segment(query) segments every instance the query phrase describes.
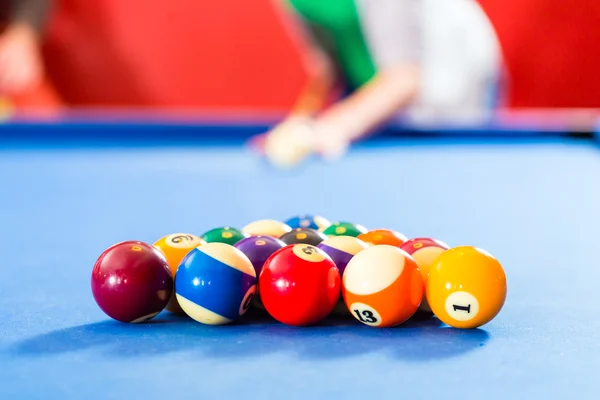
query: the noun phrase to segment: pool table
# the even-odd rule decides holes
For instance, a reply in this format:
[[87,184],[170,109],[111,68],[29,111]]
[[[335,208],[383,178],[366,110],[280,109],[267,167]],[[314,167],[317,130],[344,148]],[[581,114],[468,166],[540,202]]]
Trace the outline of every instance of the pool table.
[[[440,398],[445,399],[597,398],[600,388],[597,372],[600,365],[600,269],[597,265],[600,233],[600,152],[594,141],[568,137],[549,130],[521,130],[519,134],[425,135],[384,134],[354,146],[346,157],[332,164],[313,159],[291,171],[275,170],[244,146],[248,138],[269,126],[259,121],[213,121],[91,120],[7,121],[0,128],[0,264],[4,273],[0,283],[0,399],[169,399]],[[486,249],[500,260],[507,274],[508,296],[499,316],[474,331],[450,328],[434,318],[413,319],[396,328],[380,329],[362,325],[354,319],[330,318],[317,326],[298,328],[283,325],[255,311],[231,325],[212,327],[164,312],[145,324],[124,324],[111,320],[95,305],[90,286],[92,265],[105,248],[117,242],[131,239],[152,242],[172,232],[201,233],[222,224],[239,227],[261,218],[285,219],[299,213],[317,213],[331,220],[349,220],[371,228],[384,227],[398,230],[409,237],[424,236],[439,238],[452,246],[473,245]]]

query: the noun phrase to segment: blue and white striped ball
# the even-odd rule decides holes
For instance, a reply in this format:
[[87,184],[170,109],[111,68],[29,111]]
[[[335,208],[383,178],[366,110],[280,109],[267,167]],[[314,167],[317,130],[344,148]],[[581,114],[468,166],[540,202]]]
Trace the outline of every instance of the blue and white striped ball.
[[175,291],[177,300],[184,312],[193,319],[201,323],[211,325],[222,325],[230,323],[242,316],[248,309],[256,292],[256,286],[257,280],[256,273],[248,257],[238,249],[228,244],[216,242],[212,242],[200,246],[194,249],[184,258],[180,264],[175,277]]
[[325,218],[321,216],[315,215],[310,215],[300,215],[292,217],[284,222],[293,229],[300,228],[308,228],[316,230],[321,231],[321,232],[331,225],[331,222]]

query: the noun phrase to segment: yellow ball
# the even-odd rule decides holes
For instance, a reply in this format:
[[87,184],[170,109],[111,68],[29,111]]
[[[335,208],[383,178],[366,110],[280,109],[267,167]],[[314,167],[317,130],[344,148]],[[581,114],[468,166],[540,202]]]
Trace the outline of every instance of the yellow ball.
[[428,303],[433,313],[443,322],[450,326],[457,328],[470,329],[479,327],[491,321],[500,311],[504,304],[507,292],[507,285],[505,272],[499,261],[487,252],[479,248],[470,246],[462,246],[445,251],[432,263],[426,285],[426,295]]
[[[173,276],[174,277],[181,262],[190,251],[197,247],[206,243],[205,241],[198,236],[186,233],[175,233],[164,237],[163,237],[154,243],[154,246],[165,256]],[[175,297],[174,293],[166,307],[167,311],[175,313],[183,313],[183,311]]]
[[242,228],[242,232],[251,236],[269,236],[279,238],[284,234],[291,231],[293,229],[288,225],[280,221],[269,219],[262,219],[250,223]]

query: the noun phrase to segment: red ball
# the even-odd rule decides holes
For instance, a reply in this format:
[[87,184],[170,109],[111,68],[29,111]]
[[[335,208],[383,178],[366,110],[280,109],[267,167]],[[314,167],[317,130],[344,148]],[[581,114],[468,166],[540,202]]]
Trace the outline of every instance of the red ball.
[[151,319],[162,311],[168,303],[173,291],[173,279],[167,261],[160,251],[151,245],[137,241],[126,241],[114,245],[103,252],[94,265],[91,281],[92,293],[97,304],[109,317],[122,322],[138,323]]
[[259,277],[259,284],[262,302],[271,316],[282,323],[295,326],[306,326],[315,324],[327,317],[334,308],[341,292],[341,279],[339,271],[332,259],[322,250],[314,246],[306,244],[292,244],[278,250],[269,257],[265,263]]

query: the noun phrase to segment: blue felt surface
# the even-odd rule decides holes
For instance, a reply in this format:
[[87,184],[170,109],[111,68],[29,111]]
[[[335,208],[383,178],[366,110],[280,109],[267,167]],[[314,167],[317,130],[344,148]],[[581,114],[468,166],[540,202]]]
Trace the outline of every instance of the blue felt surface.
[[[179,147],[159,148],[16,148],[0,151],[0,249],[3,277],[0,281],[0,399],[164,398],[270,398],[283,394],[288,399],[329,398],[453,398],[470,399],[543,398],[596,398],[599,389],[600,268],[596,267],[600,220],[600,153],[589,143],[546,140],[537,142],[487,143],[402,142],[396,146],[371,146],[357,149],[338,164],[312,163],[292,173],[273,171],[244,151],[234,148]],[[434,236],[453,245],[479,245],[498,257],[506,269],[509,291],[505,307],[496,319],[478,330],[462,331],[441,326],[433,320],[411,322],[399,328],[382,330],[360,325],[353,321],[331,321],[313,328],[292,328],[266,320],[212,328],[161,314],[152,324],[126,325],[108,320],[93,302],[89,282],[92,265],[100,253],[112,243],[129,239],[150,241],[177,230],[198,233],[219,225],[241,226],[251,220],[268,217],[282,219],[300,213],[318,213],[333,219],[353,220],[370,227],[394,227],[409,236]]]

